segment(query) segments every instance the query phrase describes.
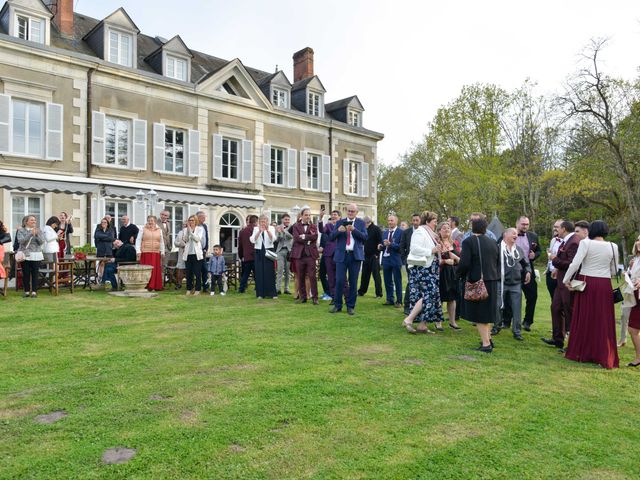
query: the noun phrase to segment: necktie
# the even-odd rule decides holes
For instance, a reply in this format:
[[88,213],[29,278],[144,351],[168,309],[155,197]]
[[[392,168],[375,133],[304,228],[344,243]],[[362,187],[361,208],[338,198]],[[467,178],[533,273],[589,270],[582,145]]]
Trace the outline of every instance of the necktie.
[[351,231],[347,230],[347,234],[346,245],[349,246],[350,246],[351,242]]
[[[393,230],[389,230],[388,235],[388,241],[391,242],[392,236],[394,231]],[[386,253],[389,253],[389,246],[387,246],[386,249]]]

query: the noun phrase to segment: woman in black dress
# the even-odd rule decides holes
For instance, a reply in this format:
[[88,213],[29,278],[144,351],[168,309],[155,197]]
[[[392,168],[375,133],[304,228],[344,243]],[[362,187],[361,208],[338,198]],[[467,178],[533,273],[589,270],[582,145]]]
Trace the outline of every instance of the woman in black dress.
[[442,246],[442,251],[440,261],[440,267],[439,286],[441,302],[447,302],[447,307],[449,326],[456,331],[462,329],[457,325],[456,318],[456,299],[458,295],[458,286],[459,282],[456,275],[457,265],[460,259],[460,248],[458,243],[452,240],[451,235],[451,228],[449,222],[445,221],[440,223],[437,228],[437,232]]
[[260,215],[258,226],[254,227],[253,233],[249,241],[255,245],[255,253],[254,268],[256,297],[259,299],[264,298],[277,298],[275,282],[275,266],[274,261],[268,258],[266,254],[267,250],[274,251],[274,243],[276,240],[276,235],[275,228],[269,224],[269,218],[265,215]]
[[468,282],[475,283],[482,278],[489,296],[483,301],[465,301],[466,319],[476,324],[482,343],[478,350],[488,353],[493,351],[493,343],[490,333],[490,324],[498,323],[498,286],[500,278],[499,269],[500,252],[497,243],[485,235],[487,227],[486,219],[482,218],[472,221],[472,235],[463,241],[461,248],[462,252],[458,266],[457,275]]

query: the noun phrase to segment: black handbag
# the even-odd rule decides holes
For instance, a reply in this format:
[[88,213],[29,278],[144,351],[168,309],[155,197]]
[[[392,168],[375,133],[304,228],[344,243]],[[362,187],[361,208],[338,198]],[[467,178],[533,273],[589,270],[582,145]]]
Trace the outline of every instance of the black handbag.
[[612,296],[614,304],[622,302],[624,298],[620,288],[620,275],[617,268],[614,249],[612,244],[610,243],[612,251],[612,261],[616,270],[616,276],[618,285],[617,288],[613,289]]

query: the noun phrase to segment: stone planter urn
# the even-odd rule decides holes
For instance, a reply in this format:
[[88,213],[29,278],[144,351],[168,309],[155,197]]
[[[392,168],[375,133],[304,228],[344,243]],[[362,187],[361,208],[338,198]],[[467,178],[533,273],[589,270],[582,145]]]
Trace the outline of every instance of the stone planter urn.
[[118,266],[118,275],[125,288],[125,292],[112,292],[113,295],[122,296],[149,297],[154,297],[158,294],[146,291],[146,287],[151,277],[153,267],[149,265],[122,265]]

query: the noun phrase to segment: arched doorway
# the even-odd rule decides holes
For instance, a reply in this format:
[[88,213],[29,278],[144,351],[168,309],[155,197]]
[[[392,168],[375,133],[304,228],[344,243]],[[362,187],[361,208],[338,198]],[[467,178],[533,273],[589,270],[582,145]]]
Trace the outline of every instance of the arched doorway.
[[232,255],[233,260],[237,259],[238,241],[238,235],[242,225],[240,219],[234,214],[229,212],[222,215],[219,222],[220,230],[220,245],[223,246],[225,255]]

